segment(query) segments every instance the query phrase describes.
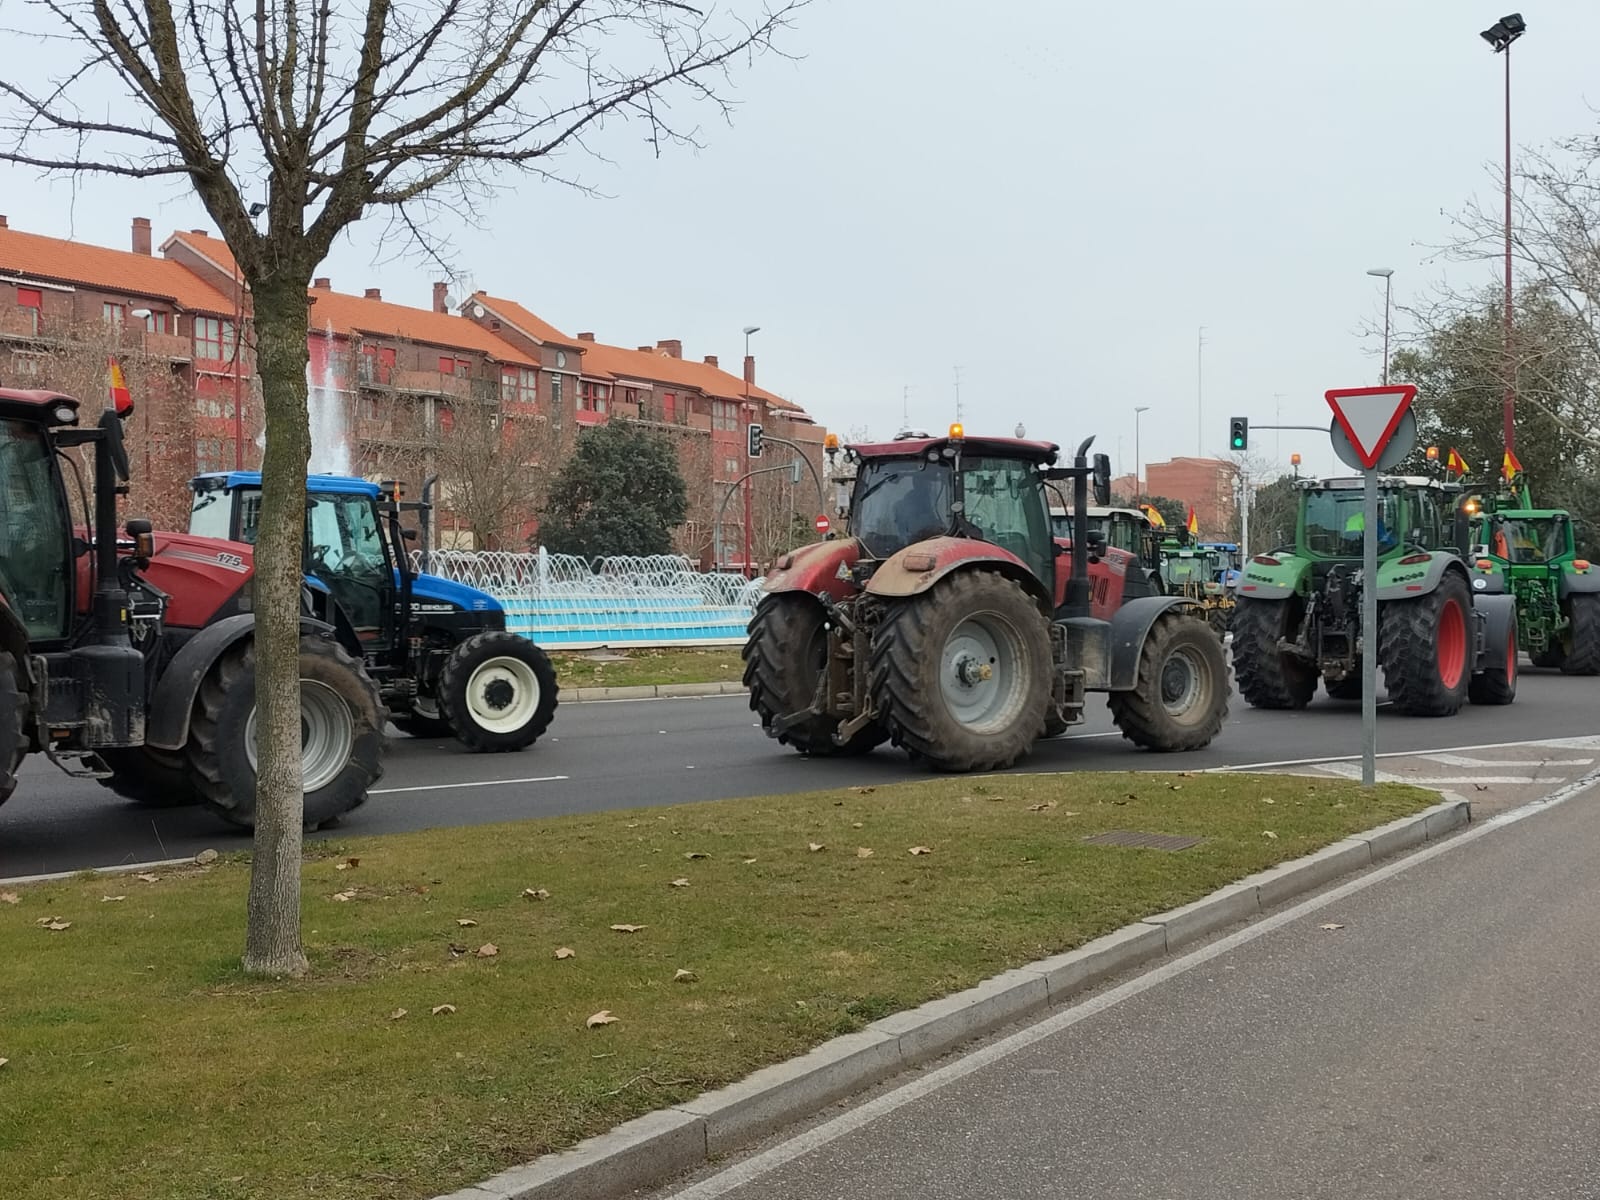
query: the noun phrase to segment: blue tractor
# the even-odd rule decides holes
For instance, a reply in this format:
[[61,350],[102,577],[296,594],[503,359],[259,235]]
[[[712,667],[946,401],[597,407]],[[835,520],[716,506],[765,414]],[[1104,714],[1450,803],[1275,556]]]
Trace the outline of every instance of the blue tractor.
[[[406,547],[418,531],[402,527],[401,513],[416,512],[425,530],[431,504],[403,501],[397,484],[379,485],[357,477],[312,475],[308,478],[305,541],[305,603],[311,614],[333,625],[340,643],[360,659],[379,686],[397,727],[415,736],[454,736],[472,751],[512,751],[532,745],[549,727],[558,703],[558,684],[549,657],[530,640],[507,631],[504,607],[493,595],[457,582],[414,571]],[[189,527],[192,534],[255,544],[260,511],[261,475],[257,471],[207,473],[190,480],[194,496]]]

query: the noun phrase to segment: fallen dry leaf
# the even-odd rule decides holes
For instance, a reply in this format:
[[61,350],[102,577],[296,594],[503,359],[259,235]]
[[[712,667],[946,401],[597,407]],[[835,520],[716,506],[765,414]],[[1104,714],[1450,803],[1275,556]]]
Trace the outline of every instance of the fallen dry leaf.
[[452,943],[448,945],[448,950],[452,957],[458,957],[464,955],[467,951],[467,947],[456,943]]
[[747,858],[743,860],[744,865],[748,865],[756,863],[758,860],[755,858]]
[[11,1061],[7,1058],[0,1057],[0,1068],[4,1067]]
[[1320,924],[1319,928],[1324,931],[1334,931],[1342,929],[1345,927],[1342,923],[1330,922]]
[[572,958],[575,957],[575,951],[569,947],[558,947],[554,953],[554,957],[559,960]]
[[824,844],[812,842],[807,844],[810,852],[818,852],[823,850],[826,848]]
[[0,892],[0,902],[14,905],[20,903],[20,897],[17,893],[6,891],[8,892]]
[[522,893],[522,897],[537,900],[544,900],[549,898],[551,893],[547,890],[542,888],[537,889],[531,888],[526,888]]
[[612,924],[609,929],[617,932],[631,934],[645,929],[646,925],[622,924]]
[[684,858],[688,860],[708,859],[708,854],[704,852],[694,851],[684,853]]
[[856,794],[869,794],[875,792],[875,787],[871,786],[857,786],[851,788],[850,791]]
[[451,1015],[457,1012],[456,1006],[447,1003],[434,1006],[431,1010],[431,1015]]
[[1489,789],[1488,785],[1484,784],[1475,784],[1474,785],[1477,791],[1484,792],[1488,791]]
[[1071,810],[1062,810],[1061,815],[1064,817],[1073,817],[1081,815],[1079,812]]
[[1031,812],[1041,812],[1051,810],[1057,806],[1053,800],[1048,802],[1042,802],[1030,805],[1028,809]]
[[122,902],[126,900],[126,895],[116,895],[114,896],[101,896],[101,903]]
[[335,871],[343,871],[349,869],[349,863],[339,863],[334,866]]
[[53,932],[63,931],[70,928],[72,924],[70,921],[52,920],[43,927],[47,930]]
[[357,893],[352,889],[333,894],[331,898],[336,901],[341,902],[347,902],[355,897]]
[[670,887],[681,888],[690,886],[690,882],[687,878],[681,877],[671,881]]
[[617,1022],[619,1019],[608,1010],[600,1010],[586,1019],[586,1027],[591,1029]]
[[926,846],[912,846],[907,852],[913,856],[919,856],[931,854],[932,852],[931,848]]
[[1265,804],[1271,805],[1275,804],[1275,800],[1270,797],[1261,797],[1261,802]]
[[398,1008],[389,1015],[389,1020],[398,1020],[407,1016],[409,1011],[404,1008]]
[[680,968],[676,970],[674,977],[674,982],[692,982],[697,981],[697,976],[694,971]]
[[194,860],[196,864],[201,866],[208,865],[214,862],[219,858],[219,854],[215,849],[207,848],[196,854]]
[[151,873],[141,873],[136,875],[136,879],[144,882],[151,883],[159,882],[161,876]]
[[1277,840],[1278,836],[1274,831],[1268,830],[1263,830],[1262,836],[1271,840]]
[[855,829],[860,829],[864,827],[864,824],[861,822],[854,822],[851,827]]
[[874,853],[873,849],[866,847],[858,847],[856,851],[856,858],[863,859],[873,857]]
[[492,943],[486,943],[475,952],[477,957],[484,958],[489,958],[498,956],[498,947]]
[[456,922],[460,927],[475,927],[478,923],[476,920],[467,918],[458,918]]

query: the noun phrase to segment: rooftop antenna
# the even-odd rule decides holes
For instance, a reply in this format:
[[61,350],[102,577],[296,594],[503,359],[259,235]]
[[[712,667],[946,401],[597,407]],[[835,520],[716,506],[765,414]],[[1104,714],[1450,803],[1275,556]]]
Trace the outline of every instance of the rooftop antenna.
[[963,419],[963,413],[961,401],[961,378],[962,368],[959,364],[953,368],[954,374],[955,408],[956,419],[959,424]]
[[909,397],[910,385],[903,386],[903,402],[902,421],[901,432],[910,430],[909,415]]

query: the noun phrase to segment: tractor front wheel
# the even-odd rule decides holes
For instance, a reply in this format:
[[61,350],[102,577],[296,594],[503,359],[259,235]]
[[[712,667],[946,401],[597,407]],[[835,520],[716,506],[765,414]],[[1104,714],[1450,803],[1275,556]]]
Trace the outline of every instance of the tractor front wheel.
[[28,748],[26,696],[20,686],[15,659],[10,653],[0,652],[0,804],[10,797],[17,785],[17,770]]
[[[331,639],[308,635],[300,639],[299,661],[305,828],[314,829],[364,804],[370,784],[381,776],[386,713],[377,688],[360,664]],[[254,643],[252,638],[224,653],[203,681],[196,703],[187,750],[192,774],[203,803],[231,824],[250,829],[255,823],[257,766]]]
[[1234,610],[1232,651],[1234,668],[1241,694],[1252,707],[1264,709],[1298,709],[1307,706],[1315,691],[1317,680],[1316,672],[1299,658],[1284,653],[1278,649],[1279,639],[1290,634],[1291,601],[1263,600],[1240,598]]
[[1380,615],[1380,657],[1387,693],[1397,713],[1420,716],[1446,716],[1455,714],[1465,702],[1472,675],[1471,602],[1465,579],[1454,573],[1446,574],[1433,592],[1413,600],[1385,602]]
[[472,751],[500,752],[524,749],[534,743],[550,726],[559,700],[555,670],[546,653],[527,638],[504,631],[488,631],[467,639],[454,648],[441,670],[438,683],[439,705],[456,737]]
[[[819,684],[827,670],[829,650],[825,611],[815,598],[798,593],[778,593],[763,597],[748,627],[748,640],[741,654],[745,662],[743,680],[749,692],[749,707],[759,715],[763,729],[770,733],[779,719],[803,712],[812,706]],[[878,723],[870,723],[841,745],[834,741],[838,718],[816,713],[791,724],[776,735],[779,742],[816,757],[866,754],[887,739],[888,733]]]
[[1219,732],[1227,714],[1227,665],[1221,644],[1206,623],[1176,610],[1158,616],[1141,649],[1135,690],[1111,692],[1108,702],[1115,722],[1125,738],[1146,749],[1161,751],[1184,751],[1205,748]]
[[965,771],[1009,768],[1044,734],[1051,692],[1052,656],[1048,620],[1019,584],[991,571],[969,570],[945,578],[928,591],[890,606],[873,637],[871,659],[873,697],[893,742],[941,771]]
[[1600,675],[1600,595],[1579,593],[1569,596],[1569,643],[1565,659],[1560,665],[1564,674],[1588,676]]
[[1487,648],[1487,656],[1494,665],[1471,678],[1468,694],[1473,705],[1498,706],[1511,704],[1515,700],[1519,659],[1517,624],[1513,615],[1505,647],[1497,654],[1494,647]]

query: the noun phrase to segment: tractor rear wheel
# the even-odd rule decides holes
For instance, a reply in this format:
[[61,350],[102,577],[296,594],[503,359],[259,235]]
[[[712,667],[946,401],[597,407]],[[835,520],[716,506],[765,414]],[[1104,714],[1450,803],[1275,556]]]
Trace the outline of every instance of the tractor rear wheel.
[[1446,716],[1455,714],[1465,702],[1472,675],[1471,602],[1465,580],[1453,572],[1446,574],[1433,592],[1413,600],[1385,602],[1380,613],[1379,649],[1387,693],[1396,711],[1411,716]]
[[[360,664],[329,637],[305,636],[300,639],[301,721],[305,828],[314,829],[365,803],[369,785],[381,776],[387,714],[377,688]],[[257,772],[254,641],[250,639],[227,650],[203,681],[196,702],[187,749],[190,768],[203,803],[228,822],[247,829],[255,824]]]
[[1600,595],[1576,594],[1569,597],[1570,619],[1569,633],[1570,645],[1561,667],[1564,674],[1591,676],[1600,674]]
[[[816,598],[798,593],[777,593],[762,598],[748,627],[748,640],[741,654],[745,662],[743,680],[749,692],[749,707],[759,715],[763,729],[771,733],[777,720],[810,708],[827,667],[829,649],[825,612]],[[841,746],[832,740],[840,721],[828,715],[814,715],[788,727],[776,736],[780,743],[817,757],[858,755],[869,752],[888,738],[887,730],[875,722],[867,725]]]
[[438,682],[439,705],[456,737],[472,751],[501,752],[526,748],[547,730],[553,719],[558,701],[558,687],[554,668],[545,652],[525,637],[504,631],[487,631],[468,638],[453,649],[441,670]]
[[26,696],[20,686],[14,656],[0,651],[0,804],[10,797],[17,785],[17,770],[28,748]]
[[1019,584],[991,571],[969,570],[949,576],[924,593],[891,605],[873,636],[871,656],[872,695],[894,743],[940,770],[953,772],[1005,768],[1017,762],[1044,733],[1051,692],[1052,656],[1048,619]]
[[1315,691],[1317,679],[1315,671],[1303,660],[1278,650],[1278,641],[1290,632],[1291,601],[1240,598],[1234,610],[1232,651],[1234,668],[1240,692],[1252,707],[1267,709],[1298,709],[1307,706]]
[[1220,730],[1227,714],[1227,664],[1221,645],[1207,623],[1179,611],[1168,611],[1157,618],[1141,648],[1135,690],[1112,692],[1108,698],[1113,719],[1125,738],[1146,749],[1161,751],[1197,750],[1209,744]]
[[1487,660],[1494,665],[1472,677],[1468,692],[1469,699],[1474,705],[1497,706],[1512,704],[1516,696],[1519,659],[1517,624],[1513,615],[1506,645],[1497,655],[1495,647],[1489,647],[1486,651]]
[[1357,673],[1338,680],[1323,678],[1323,685],[1330,698],[1345,701],[1362,699],[1362,680],[1357,663]]
[[100,752],[100,757],[113,772],[111,777],[98,780],[100,784],[116,794],[141,806],[152,808],[173,808],[197,804],[200,799],[182,755],[161,751],[148,747],[106,749]]

